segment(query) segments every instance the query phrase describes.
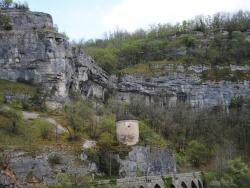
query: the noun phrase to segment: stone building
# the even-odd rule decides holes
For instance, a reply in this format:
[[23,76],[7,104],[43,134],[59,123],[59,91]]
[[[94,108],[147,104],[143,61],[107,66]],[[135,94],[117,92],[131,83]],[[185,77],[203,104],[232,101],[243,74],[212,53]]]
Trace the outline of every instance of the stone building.
[[122,143],[128,145],[135,145],[139,140],[139,127],[137,118],[133,115],[127,112],[126,113],[118,117],[116,121],[116,128],[117,140]]

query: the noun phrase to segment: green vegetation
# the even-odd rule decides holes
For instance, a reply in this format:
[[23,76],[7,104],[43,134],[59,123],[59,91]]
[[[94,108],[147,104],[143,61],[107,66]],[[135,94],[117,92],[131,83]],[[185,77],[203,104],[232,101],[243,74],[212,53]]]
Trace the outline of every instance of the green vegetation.
[[166,140],[163,139],[160,135],[156,133],[147,125],[141,121],[139,122],[140,138],[140,142],[138,143],[145,145],[158,145],[158,146],[162,145],[166,145]]
[[[54,116],[64,126],[69,130],[70,134],[59,135],[61,137],[56,138],[50,124],[41,119],[29,120],[23,119],[19,112],[24,108],[23,103],[14,99],[10,105],[5,104],[3,98],[0,98],[1,109],[0,112],[0,148],[5,149],[15,148],[16,149],[33,150],[42,149],[44,146],[57,144],[70,145],[73,149],[75,153],[82,147],[82,138],[97,140],[97,147],[85,150],[88,156],[88,160],[97,164],[100,171],[104,173],[109,177],[118,176],[119,165],[115,159],[115,154],[120,154],[120,158],[125,158],[132,148],[119,143],[116,138],[115,118],[128,110],[139,119],[140,138],[139,145],[151,145],[158,147],[167,146],[173,148],[175,158],[179,166],[180,172],[185,172],[187,168],[191,167],[198,170],[213,171],[213,173],[204,172],[204,181],[208,185],[219,185],[227,187],[234,186],[243,188],[247,186],[250,178],[249,161],[250,149],[249,138],[250,134],[249,125],[250,103],[249,97],[236,96],[231,100],[228,111],[219,106],[212,108],[192,110],[190,106],[182,101],[178,102],[176,106],[170,107],[161,106],[156,102],[153,104],[145,104],[142,100],[132,98],[130,104],[125,104],[120,101],[109,99],[104,104],[97,100],[83,99],[76,93],[71,93],[71,97],[72,101],[65,106],[60,112],[49,110],[44,105],[50,91],[43,87],[0,80],[0,93],[4,93],[6,89],[11,93],[18,93],[22,90],[33,90],[32,100],[27,102],[32,105],[31,109],[42,111],[42,117]],[[89,176],[81,177],[76,174],[57,175],[60,180],[60,185],[51,185],[51,187],[67,187],[74,186],[76,182],[79,187],[83,186],[78,178],[89,185]],[[52,152],[49,156],[49,161],[52,165],[61,164],[61,154]],[[1,169],[4,166],[6,159],[1,156],[0,161]],[[137,167],[137,175],[140,176],[144,173]],[[170,180],[163,180],[167,184],[171,183]],[[162,60],[162,64],[166,63]]]
[[7,16],[3,16],[1,17],[0,18],[0,26],[1,26],[6,30],[12,30],[12,21],[11,17]]
[[142,172],[137,164],[136,169],[136,175],[137,177],[141,177],[145,175],[143,171]]
[[88,175],[82,176],[84,175],[74,174],[73,173],[71,174],[59,173],[56,178],[58,182],[58,183],[53,185],[49,185],[48,188],[87,188],[91,187],[91,179]]
[[0,92],[1,94],[5,93],[16,94],[20,93],[24,94],[24,93],[28,94],[32,94],[36,89],[37,87],[32,85],[19,82],[14,82],[2,79],[0,79]]
[[62,159],[60,153],[55,153],[57,152],[53,153],[50,153],[48,158],[48,162],[53,165],[57,164],[61,164],[62,163]]
[[1,0],[0,3],[0,9],[1,7],[6,8],[11,8],[20,9],[28,11],[29,9],[28,3],[26,1],[23,3],[19,2],[15,2],[12,0]]
[[[48,142],[42,139],[40,139],[40,133],[39,128],[35,125],[39,125],[41,120],[28,120],[20,119],[16,122],[16,126],[14,130],[13,129],[13,120],[10,119],[0,114],[0,148],[6,149],[13,148],[26,150],[29,149],[36,149],[38,150],[44,146],[48,144]],[[51,142],[52,146],[55,141],[54,139]]]
[[222,173],[215,172],[211,172],[203,173],[203,184],[204,182],[207,187],[236,187],[245,188],[249,186],[250,172],[249,165],[248,165],[244,162],[243,161],[241,157],[239,157],[234,159],[227,162],[224,169]]
[[[153,132],[157,133],[163,137],[173,148],[176,153],[174,155],[181,172],[185,172],[186,169],[192,166],[199,170],[213,170],[215,175],[211,178],[207,173],[205,178],[208,184],[213,183],[216,181],[227,183],[231,181],[234,178],[230,169],[231,162],[229,161],[236,160],[239,164],[237,165],[245,165],[246,173],[243,177],[245,182],[249,181],[250,176],[248,175],[247,170],[250,162],[248,157],[250,149],[249,138],[250,134],[249,127],[250,101],[248,97],[237,96],[230,101],[230,109],[228,112],[219,106],[210,108],[193,111],[189,105],[179,101],[176,106],[169,108],[159,107],[159,104],[146,105],[143,101],[136,99],[132,100],[129,107],[130,111],[150,127]],[[144,133],[140,126],[140,140]],[[237,157],[241,157],[241,162],[237,161]],[[236,185],[240,187],[245,187],[245,185]],[[152,136],[154,133],[150,132]]]
[[11,7],[11,6],[13,2],[12,0],[1,0],[0,4],[2,7],[6,7],[7,8]]
[[163,178],[165,177],[162,178],[162,179],[164,183],[164,187],[167,188],[169,188],[171,186],[172,182],[172,177]]
[[51,138],[52,134],[52,128],[53,128],[51,124],[51,123],[43,121],[38,119],[38,123],[37,125],[39,129],[41,137],[45,139],[47,139]]
[[22,117],[21,112],[17,111],[17,110],[5,108],[6,109],[1,109],[0,114],[1,115],[7,119],[8,119],[8,121],[10,122],[6,123],[5,128],[8,133],[14,134],[18,134],[20,131],[19,125],[20,127],[19,122],[21,121]]
[[112,74],[128,73],[131,74],[151,76],[163,75],[167,73],[165,69],[157,68],[153,65],[163,61],[170,62],[175,65],[182,65],[186,68],[191,65],[212,66],[212,70],[203,71],[202,75],[204,80],[228,80],[232,81],[243,80],[248,80],[250,77],[250,71],[240,71],[218,70],[218,66],[226,66],[230,64],[243,65],[249,64],[250,52],[250,44],[248,35],[244,32],[249,29],[250,12],[246,11],[240,11],[233,13],[220,12],[206,17],[202,15],[196,16],[194,19],[175,24],[162,24],[154,25],[148,30],[140,29],[132,33],[117,28],[113,33],[105,34],[103,39],[91,40],[85,42],[81,41],[74,44],[76,48],[85,50],[88,54],[94,58],[98,65],[104,69],[107,73]]

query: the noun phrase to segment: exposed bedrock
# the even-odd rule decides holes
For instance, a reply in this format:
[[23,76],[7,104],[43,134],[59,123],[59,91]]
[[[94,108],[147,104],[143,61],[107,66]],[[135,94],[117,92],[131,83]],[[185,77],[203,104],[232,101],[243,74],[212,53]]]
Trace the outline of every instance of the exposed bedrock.
[[[56,88],[56,97],[61,98],[66,97],[70,91],[76,91],[89,98],[96,97],[104,100],[105,97],[111,95],[119,99],[129,102],[133,99],[142,99],[148,103],[153,102],[163,106],[170,106],[175,104],[177,99],[187,101],[194,107],[202,107],[218,105],[228,106],[232,97],[240,95],[244,96],[249,89],[250,81],[248,80],[235,82],[223,81],[218,82],[212,81],[201,82],[200,74],[202,70],[206,70],[210,67],[191,66],[187,67],[171,65],[155,65],[159,68],[168,70],[169,74],[164,76],[150,77],[123,75],[119,79],[115,76],[109,75],[95,64],[94,60],[83,51],[77,48],[73,48],[63,35],[57,32],[53,25],[52,17],[49,14],[11,9],[0,9],[0,17],[4,15],[12,18],[13,22],[13,29],[9,31],[0,30],[0,78],[16,81],[21,78],[26,80],[33,79],[38,82],[42,82],[49,89]],[[249,66],[231,66],[225,67],[233,71],[238,70],[249,70]],[[191,71],[192,74],[185,73]]]

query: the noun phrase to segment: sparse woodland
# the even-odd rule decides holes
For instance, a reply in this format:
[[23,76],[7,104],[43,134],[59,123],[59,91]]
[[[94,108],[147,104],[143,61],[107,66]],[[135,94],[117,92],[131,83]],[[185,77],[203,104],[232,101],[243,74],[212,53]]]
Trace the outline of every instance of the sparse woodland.
[[[239,10],[238,12],[232,13],[219,12],[211,16],[198,15],[194,19],[175,24],[165,24],[151,25],[149,29],[139,29],[131,34],[123,29],[118,28],[114,31],[104,33],[103,39],[91,40],[86,41],[82,40],[74,43],[77,48],[82,48],[95,59],[99,66],[110,74],[132,73],[128,68],[133,67],[142,69],[146,67],[151,68],[151,75],[153,72],[153,65],[162,62],[173,64],[182,64],[186,66],[194,65],[209,66],[215,68],[211,71],[203,71],[203,80],[224,79],[231,80],[226,76],[232,72],[216,70],[216,66],[223,66],[232,64],[243,65],[249,64],[250,50],[249,36],[250,20],[250,12]],[[249,73],[242,72],[238,72],[231,81],[249,79]]]

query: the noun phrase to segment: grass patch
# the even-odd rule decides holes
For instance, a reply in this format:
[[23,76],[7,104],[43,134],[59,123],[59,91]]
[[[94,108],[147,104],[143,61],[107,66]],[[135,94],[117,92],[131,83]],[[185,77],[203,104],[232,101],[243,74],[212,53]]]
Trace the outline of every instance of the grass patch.
[[20,93],[33,94],[37,88],[36,86],[33,86],[26,84],[18,82],[14,82],[2,79],[0,79],[0,94],[6,93],[17,94],[15,93]]
[[50,28],[44,27],[46,28],[38,28],[37,31],[41,33],[49,33],[58,34],[58,32],[55,28],[51,27]]
[[202,80],[204,81],[211,80],[218,81],[222,81],[222,80],[235,82],[236,81],[249,80],[250,78],[250,71],[248,70],[240,70],[232,71],[229,69],[219,69],[213,68],[215,69],[207,70],[203,71],[202,74]]
[[96,176],[95,181],[106,180],[115,180],[119,179],[119,176],[106,176],[102,177],[97,177]]
[[0,116],[0,147],[3,148],[7,149],[10,148],[18,148],[22,149],[33,148],[39,148],[38,139],[37,140],[38,135],[38,131],[37,131],[35,126],[33,126],[33,122],[29,121],[21,120],[22,121],[18,123],[19,129],[20,129],[19,134],[9,134],[6,130],[6,126],[9,126],[9,119],[8,119],[4,117]]
[[[163,68],[162,69],[162,65],[167,64],[171,64],[170,62],[164,61],[154,61],[152,62],[137,64],[121,70],[121,73],[130,74],[130,75],[139,76],[157,76],[161,75],[161,76],[166,74],[170,72],[172,72],[172,70],[167,70]],[[156,65],[160,65],[159,67]]]
[[82,141],[76,142],[67,142],[68,134],[61,134],[58,138],[56,141],[55,133],[53,131],[50,136],[49,139],[45,139],[42,137],[39,125],[43,122],[47,124],[49,123],[47,121],[40,118],[36,119],[26,120],[22,119],[18,124],[19,131],[18,134],[11,134],[7,131],[7,127],[11,123],[9,119],[5,117],[0,115],[0,148],[5,149],[12,149],[10,148],[25,150],[38,150],[42,149],[46,146],[50,145],[51,146],[55,145],[56,146],[60,145],[67,146],[71,146],[69,147],[73,150],[73,154],[74,152],[80,150],[78,149],[82,147]]

